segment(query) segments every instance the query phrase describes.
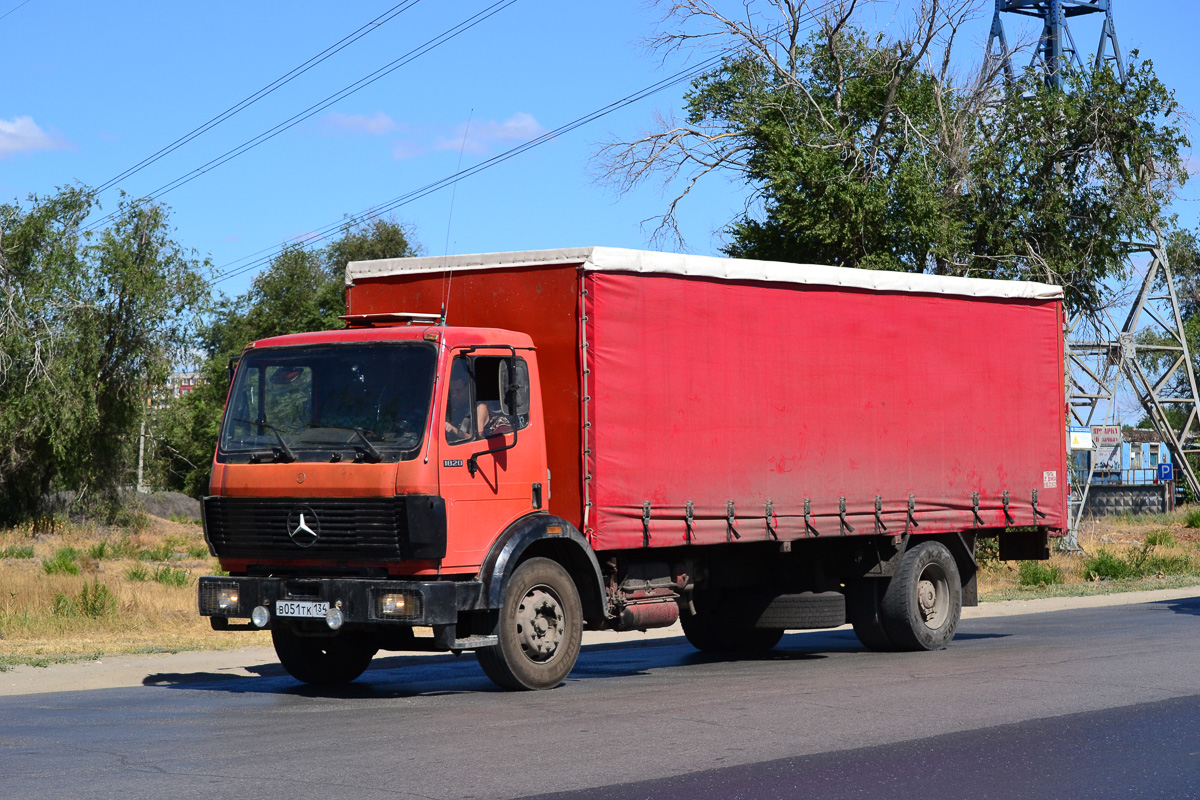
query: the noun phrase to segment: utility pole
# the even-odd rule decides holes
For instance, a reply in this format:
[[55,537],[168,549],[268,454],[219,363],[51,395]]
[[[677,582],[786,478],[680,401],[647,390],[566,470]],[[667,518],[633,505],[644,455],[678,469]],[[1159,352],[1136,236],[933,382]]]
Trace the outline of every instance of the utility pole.
[[[1198,454],[1197,381],[1160,225],[1153,224],[1142,242],[1123,242],[1127,259],[1150,257],[1140,289],[1120,326],[1106,310],[1076,315],[1067,325],[1067,389],[1070,423],[1088,427],[1097,423],[1097,413],[1103,408],[1102,419],[1111,424],[1120,424],[1117,406],[1118,389],[1123,378],[1170,452],[1177,480],[1183,479],[1196,497],[1200,497],[1200,481],[1186,456]],[[1067,70],[1085,68],[1067,21],[1085,15],[1104,14],[1092,68],[1099,69],[1110,62],[1123,82],[1128,76],[1117,40],[1111,0],[996,0],[986,57],[1001,60],[1006,82],[1017,80],[1002,14],[1013,14],[1042,20],[1043,26],[1030,66],[1042,73],[1048,86],[1062,90]],[[1067,549],[1079,549],[1075,537],[1090,487],[1095,464],[1093,458],[1086,476],[1073,482]],[[1153,344],[1148,336],[1140,344],[1138,334],[1153,331]],[[1142,164],[1143,180],[1149,193],[1149,179]]]

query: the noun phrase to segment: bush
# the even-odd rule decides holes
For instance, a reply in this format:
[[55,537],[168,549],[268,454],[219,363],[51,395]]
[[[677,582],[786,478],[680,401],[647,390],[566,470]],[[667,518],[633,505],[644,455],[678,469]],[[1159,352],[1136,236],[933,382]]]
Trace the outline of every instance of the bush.
[[13,545],[0,550],[0,558],[19,559],[30,559],[34,557],[34,548],[30,545]]
[[150,579],[150,575],[147,569],[142,564],[137,564],[126,570],[125,576],[127,580],[134,582],[142,582]]
[[43,560],[42,564],[45,572],[50,575],[61,574],[78,575],[80,570],[76,562],[80,552],[72,547],[60,548],[52,558]]
[[1187,512],[1184,521],[1187,528],[1200,528],[1200,509]]
[[1057,566],[1038,561],[1021,561],[1019,565],[1018,584],[1024,586],[1038,586],[1060,584],[1065,582],[1061,569]]
[[207,544],[192,545],[187,549],[187,553],[190,558],[197,559],[207,558],[210,554]]
[[1140,578],[1149,576],[1186,574],[1196,569],[1191,556],[1182,556],[1160,555],[1153,552],[1153,545],[1148,542],[1141,547],[1131,551],[1123,558],[1103,548],[1099,549],[1096,555],[1086,560],[1084,566],[1084,575],[1091,580],[1116,580]]

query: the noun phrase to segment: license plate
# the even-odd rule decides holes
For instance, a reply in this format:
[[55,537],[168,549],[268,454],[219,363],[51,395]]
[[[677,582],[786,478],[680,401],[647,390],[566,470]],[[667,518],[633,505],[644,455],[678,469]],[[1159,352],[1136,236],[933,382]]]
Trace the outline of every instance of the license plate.
[[275,616],[284,617],[301,617],[324,618],[329,610],[329,602],[303,601],[285,601],[281,600],[276,602]]

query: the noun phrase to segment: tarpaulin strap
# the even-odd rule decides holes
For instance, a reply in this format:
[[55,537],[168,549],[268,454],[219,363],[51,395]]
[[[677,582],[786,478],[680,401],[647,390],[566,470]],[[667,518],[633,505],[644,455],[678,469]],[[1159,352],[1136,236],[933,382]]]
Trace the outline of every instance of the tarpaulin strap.
[[915,496],[912,492],[908,494],[907,514],[904,533],[907,537],[910,526],[913,528],[921,527],[915,518]]
[[819,536],[820,532],[810,523],[811,509],[811,502],[809,498],[805,498],[803,503],[804,515],[804,522],[806,533],[811,531],[814,536]]
[[972,492],[972,498],[974,521],[974,527],[980,527],[983,525],[983,521],[979,514],[979,508],[980,500],[978,491]]
[[847,521],[846,518],[846,498],[843,496],[839,498],[839,514],[841,534],[845,535],[847,531],[854,534],[855,530]]
[[1015,524],[1015,520],[1009,512],[1010,504],[1010,494],[1008,490],[1004,490],[1002,495],[1004,514],[1006,519],[1007,525],[1011,526]]
[[651,504],[649,501],[644,501],[642,505],[643,542],[643,546],[650,547],[650,532]]
[[734,501],[730,500],[727,503],[727,543],[733,538],[740,539],[740,534],[736,531],[735,524],[735,506]]
[[1045,518],[1047,515],[1038,509],[1038,489],[1032,489],[1032,504],[1035,517]]
[[875,532],[878,536],[882,531],[886,531],[887,527],[882,520],[882,499],[880,495],[875,495]]
[[689,544],[692,543],[694,532],[693,524],[694,518],[694,502],[689,500],[685,505],[685,542]]
[[767,499],[765,506],[765,515],[766,527],[769,539],[779,540],[775,526],[775,520],[773,508],[773,502]]

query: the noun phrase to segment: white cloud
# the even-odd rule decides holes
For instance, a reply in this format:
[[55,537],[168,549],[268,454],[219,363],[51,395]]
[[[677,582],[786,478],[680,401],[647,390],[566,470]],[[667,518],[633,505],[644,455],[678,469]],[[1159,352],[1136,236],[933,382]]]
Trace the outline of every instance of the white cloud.
[[30,116],[21,116],[8,120],[0,119],[0,159],[17,153],[44,150],[63,149],[70,146],[58,136],[48,133],[38,126]]
[[337,112],[331,112],[323,117],[322,121],[327,128],[335,131],[354,134],[383,135],[398,130],[401,126],[386,114],[382,112],[378,112],[373,115],[356,114],[350,115]]
[[434,142],[434,148],[441,150],[462,150],[475,154],[487,153],[497,144],[526,141],[544,132],[544,128],[532,115],[525,112],[518,112],[503,122],[488,121],[459,125],[451,136],[438,136]]

